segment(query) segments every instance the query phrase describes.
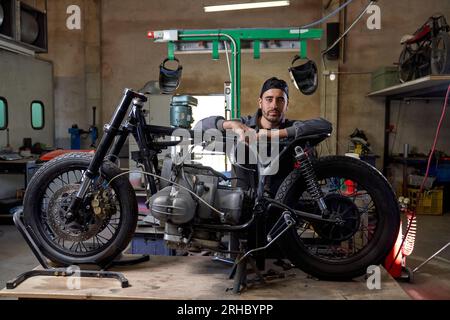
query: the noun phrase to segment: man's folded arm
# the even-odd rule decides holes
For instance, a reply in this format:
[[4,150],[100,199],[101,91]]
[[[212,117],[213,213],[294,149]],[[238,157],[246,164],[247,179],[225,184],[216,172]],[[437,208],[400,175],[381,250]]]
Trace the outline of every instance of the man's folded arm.
[[292,126],[286,128],[288,137],[297,137],[316,134],[325,133],[330,133],[331,135],[332,129],[332,124],[324,118],[315,118],[317,119],[303,120],[295,121]]

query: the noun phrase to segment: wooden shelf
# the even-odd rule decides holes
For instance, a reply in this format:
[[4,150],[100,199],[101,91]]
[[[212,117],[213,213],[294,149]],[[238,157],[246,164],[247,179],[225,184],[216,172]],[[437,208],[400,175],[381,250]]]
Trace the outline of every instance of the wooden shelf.
[[418,98],[444,98],[447,89],[450,84],[450,75],[431,75],[393,86],[384,89],[369,93],[367,97],[388,97],[392,99],[411,98],[417,97]]

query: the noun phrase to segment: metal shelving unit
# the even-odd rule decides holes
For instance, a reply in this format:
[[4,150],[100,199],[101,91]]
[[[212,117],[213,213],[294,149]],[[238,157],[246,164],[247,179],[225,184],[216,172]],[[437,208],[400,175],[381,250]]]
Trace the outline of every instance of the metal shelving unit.
[[389,148],[389,130],[390,122],[391,102],[395,100],[414,99],[444,99],[446,91],[450,83],[450,75],[431,75],[393,86],[384,89],[369,93],[367,96],[373,98],[385,98],[385,123],[384,146],[384,153],[383,172],[386,173],[386,168],[390,161]]

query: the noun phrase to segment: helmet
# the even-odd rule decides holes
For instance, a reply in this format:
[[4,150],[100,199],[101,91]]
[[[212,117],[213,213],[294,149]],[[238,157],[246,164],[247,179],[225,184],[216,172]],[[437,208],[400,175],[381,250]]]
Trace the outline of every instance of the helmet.
[[162,93],[169,94],[173,93],[179,86],[182,72],[182,67],[178,59],[174,58],[178,65],[177,69],[175,70],[168,69],[165,65],[169,60],[167,57],[160,65],[159,86]]
[[[288,69],[290,74],[291,79],[297,89],[301,91],[304,95],[309,95],[313,94],[316,90],[318,86],[318,70],[316,65],[314,61],[308,59],[306,63],[301,64],[297,66],[293,66]],[[296,55],[293,60],[291,64],[293,65],[297,60],[301,59],[300,56]]]
[[3,8],[1,2],[0,5],[0,27],[3,23],[4,17],[4,13]]

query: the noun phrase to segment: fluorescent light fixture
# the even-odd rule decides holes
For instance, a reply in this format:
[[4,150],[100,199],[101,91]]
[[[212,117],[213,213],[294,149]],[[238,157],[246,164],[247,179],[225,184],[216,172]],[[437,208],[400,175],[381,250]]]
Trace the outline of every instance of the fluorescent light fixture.
[[209,6],[205,6],[204,9],[205,12],[232,11],[231,10],[253,9],[262,8],[275,7],[288,6],[290,5],[290,1],[268,1],[264,2],[245,3],[235,4],[223,5]]

